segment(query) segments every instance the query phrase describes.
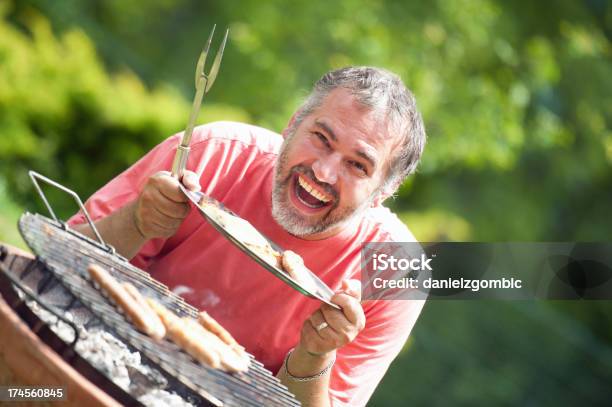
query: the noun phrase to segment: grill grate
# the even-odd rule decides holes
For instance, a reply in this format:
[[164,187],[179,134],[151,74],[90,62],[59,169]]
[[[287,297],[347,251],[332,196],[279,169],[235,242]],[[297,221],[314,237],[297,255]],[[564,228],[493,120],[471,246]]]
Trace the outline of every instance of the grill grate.
[[[143,406],[137,400],[100,371],[96,369],[74,349],[73,345],[78,341],[78,330],[73,330],[74,339],[69,345],[63,340],[26,304],[26,298],[33,299],[50,313],[60,317],[65,312],[79,310],[82,306],[78,300],[63,289],[57,280],[53,283],[46,277],[51,273],[39,259],[34,260],[9,253],[5,247],[0,245],[0,292],[2,297],[30,328],[36,334],[74,368],[90,381],[101,387],[112,397],[123,405],[134,405]],[[83,319],[88,325],[92,323],[101,324],[92,319],[90,313]],[[61,287],[55,292],[49,295],[49,284]],[[40,301],[41,291],[46,301]],[[19,293],[13,289],[13,286],[19,287]],[[62,291],[60,296],[55,295],[58,291]],[[59,297],[67,301],[58,301]],[[67,326],[73,326],[69,322]],[[183,385],[179,384],[177,388]]]
[[93,313],[100,320],[90,320],[88,324],[103,323],[150,362],[166,374],[177,379],[192,392],[198,395],[213,405],[240,406],[296,406],[300,404],[283,384],[252,357],[249,372],[232,374],[201,365],[188,355],[180,351],[176,345],[167,341],[157,342],[136,330],[90,283],[87,268],[93,262],[109,270],[114,277],[121,281],[128,281],[135,285],[142,293],[155,299],[181,316],[197,317],[198,310],[187,303],[149,275],[99,244],[67,228],[61,224],[40,215],[26,213],[19,220],[19,229],[26,242],[51,272],[38,282],[39,293],[52,291],[59,284],[72,293],[71,303],[79,302]]

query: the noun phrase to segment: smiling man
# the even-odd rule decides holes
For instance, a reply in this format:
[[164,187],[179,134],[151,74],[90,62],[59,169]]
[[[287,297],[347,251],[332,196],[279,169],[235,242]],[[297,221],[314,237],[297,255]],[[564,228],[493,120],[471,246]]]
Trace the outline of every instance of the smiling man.
[[[180,134],[168,139],[93,195],[86,204],[104,239],[136,265],[143,268],[195,306],[210,313],[233,334],[243,346],[284,382],[305,405],[365,405],[388,367],[403,346],[423,306],[423,301],[360,301],[360,250],[364,242],[413,241],[412,233],[382,204],[417,167],[425,142],[424,128],[414,98],[396,75],[376,67],[348,67],[325,74],[281,135],[261,128],[240,123],[220,122],[198,127],[193,134],[187,172],[181,182],[192,190],[200,190],[220,201],[282,247],[300,253],[306,265],[337,293],[331,300],[342,308],[338,310],[303,296],[267,272],[223,238],[191,208],[169,172]],[[91,235],[80,213],[70,221],[78,230]]]
[[366,107],[347,88],[337,88],[330,92],[316,109],[316,113],[305,117],[303,112],[299,113],[299,119],[291,125],[278,161],[273,198],[273,216],[290,233],[312,239],[320,239],[337,234],[351,219],[358,219],[371,204],[378,194],[385,193],[381,190],[388,170],[386,160],[400,142],[398,134],[393,132],[384,113],[379,110]]

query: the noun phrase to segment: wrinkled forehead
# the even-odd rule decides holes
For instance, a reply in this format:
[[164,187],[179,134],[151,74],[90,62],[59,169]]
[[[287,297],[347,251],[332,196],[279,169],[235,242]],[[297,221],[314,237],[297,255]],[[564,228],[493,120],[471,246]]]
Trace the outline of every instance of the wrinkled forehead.
[[399,132],[395,127],[385,106],[376,105],[372,106],[364,105],[347,89],[340,88],[330,92],[319,107],[309,117],[311,123],[324,122],[331,126],[336,126],[339,131],[344,131],[351,140],[357,143],[365,143],[379,151],[384,156],[399,145]]

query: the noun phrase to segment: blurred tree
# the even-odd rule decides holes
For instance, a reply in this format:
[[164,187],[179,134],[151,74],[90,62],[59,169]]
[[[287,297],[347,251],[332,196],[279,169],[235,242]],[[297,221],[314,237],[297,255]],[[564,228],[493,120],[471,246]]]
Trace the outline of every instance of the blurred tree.
[[[111,75],[106,73],[91,42],[83,32],[77,29],[66,31],[57,39],[53,34],[47,19],[34,10],[30,10],[22,16],[26,32],[21,32],[0,19],[0,53],[2,60],[0,68],[0,172],[5,179],[6,189],[18,201],[32,206],[34,192],[27,176],[27,169],[34,169],[62,182],[86,197],[118,173],[137,160],[155,144],[184,128],[190,105],[173,88],[161,85],[150,92],[133,73],[125,69]],[[230,118],[249,121],[249,115],[239,108],[208,103],[206,113],[200,119]],[[51,200],[64,218],[76,209],[74,205],[56,190],[50,190]],[[42,209],[40,204],[34,208]]]
[[[19,23],[36,8],[50,16],[58,34],[77,26],[92,36],[111,71],[133,70],[151,86],[170,83],[179,86],[185,98],[191,98],[193,64],[212,24],[231,26],[231,37],[218,83],[209,100],[242,108],[257,123],[280,131],[314,81],[326,70],[348,64],[372,64],[385,66],[401,74],[417,96],[427,124],[429,143],[418,177],[403,188],[392,205],[398,211],[411,210],[413,214],[432,209],[469,222],[471,240],[542,239],[606,239],[612,220],[602,222],[612,198],[612,175],[611,87],[610,8],[607,3],[562,1],[554,4],[523,2],[509,4],[491,0],[421,3],[345,0],[322,5],[313,2],[243,1],[238,8],[233,2],[178,0],[148,1],[146,9],[129,2],[23,0],[15,4],[10,20]],[[415,230],[416,234],[433,235],[431,230]],[[592,213],[589,217],[575,216],[579,213]],[[439,236],[454,236],[441,230]]]

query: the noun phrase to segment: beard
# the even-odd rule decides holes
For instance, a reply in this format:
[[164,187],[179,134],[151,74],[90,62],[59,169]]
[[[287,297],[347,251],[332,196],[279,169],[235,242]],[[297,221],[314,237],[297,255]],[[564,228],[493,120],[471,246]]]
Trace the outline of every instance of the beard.
[[[295,131],[287,136],[282,145],[275,168],[274,185],[272,193],[272,215],[275,221],[289,233],[295,236],[302,237],[322,233],[339,226],[346,225],[357,218],[363,215],[373,201],[376,191],[369,198],[360,204],[342,208],[340,204],[339,194],[330,184],[318,182],[311,167],[299,164],[287,170],[288,150]],[[303,174],[333,197],[333,202],[327,209],[323,216],[315,219],[305,216],[294,207],[289,198],[291,188],[297,188],[297,182],[291,182],[297,174]]]

